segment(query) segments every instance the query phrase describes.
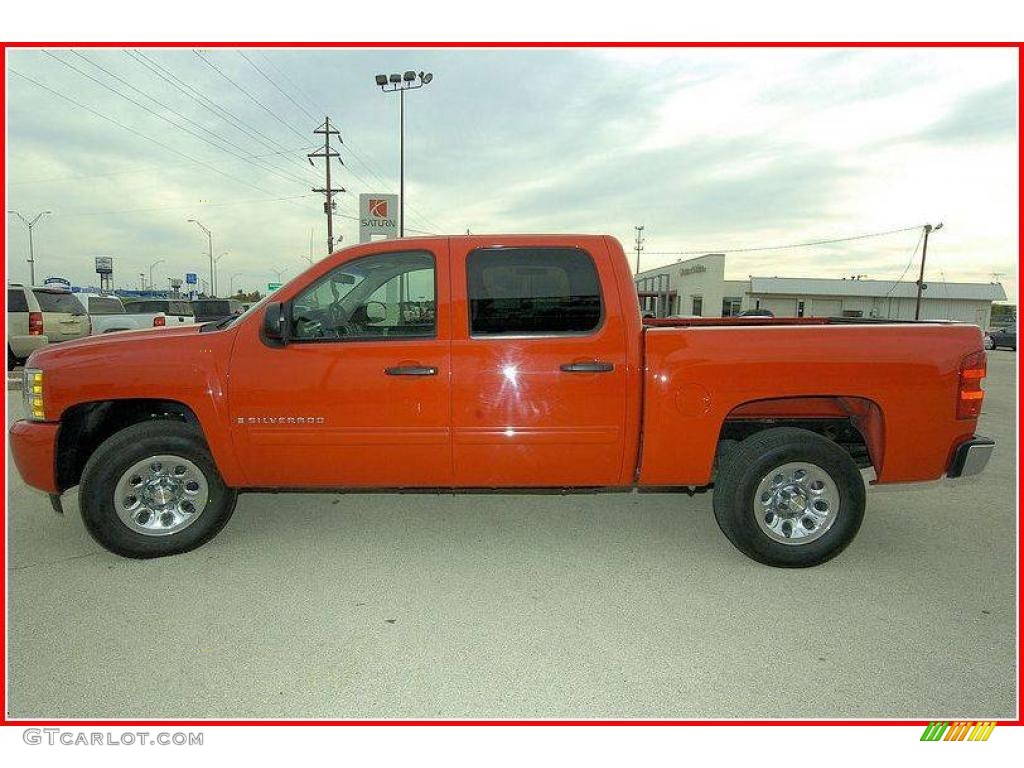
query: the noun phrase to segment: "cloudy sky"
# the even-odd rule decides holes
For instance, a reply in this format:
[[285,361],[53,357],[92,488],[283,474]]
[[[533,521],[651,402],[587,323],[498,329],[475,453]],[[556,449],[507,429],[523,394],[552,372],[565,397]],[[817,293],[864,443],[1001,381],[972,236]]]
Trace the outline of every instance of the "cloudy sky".
[[[644,268],[676,260],[679,252],[760,248],[945,222],[928,246],[929,279],[989,282],[996,273],[1016,301],[1018,181],[1016,135],[1016,50],[778,50],[770,49],[434,51],[52,49],[7,52],[7,206],[28,215],[47,208],[55,213],[36,227],[37,280],[59,274],[77,283],[94,283],[92,256],[113,255],[116,286],[133,286],[154,261],[157,281],[193,270],[207,275],[205,236],[186,219],[197,218],[213,231],[222,287],[262,288],[280,270],[292,277],[307,265],[311,233],[318,258],[326,247],[322,198],[309,190],[323,184],[322,169],[304,159],[315,143],[312,131],[327,113],[342,131],[344,167],[334,178],[351,192],[340,197],[335,232],[354,244],[358,193],[398,190],[398,100],[373,86],[373,74],[411,69],[434,72],[433,83],[407,95],[406,156],[407,228],[424,232],[609,232],[631,249],[635,224],[645,225]],[[732,253],[727,260],[727,278],[766,275],[914,279],[917,230],[818,247]],[[28,280],[26,229],[8,216],[8,278]]]

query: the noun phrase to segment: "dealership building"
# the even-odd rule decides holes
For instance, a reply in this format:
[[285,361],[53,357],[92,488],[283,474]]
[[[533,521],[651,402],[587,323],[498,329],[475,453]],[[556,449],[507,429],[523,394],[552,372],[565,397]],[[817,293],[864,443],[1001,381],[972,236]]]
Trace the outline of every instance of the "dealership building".
[[[747,310],[769,310],[778,317],[855,317],[914,320],[917,291],[916,281],[751,276],[745,280],[725,280],[725,254],[709,254],[644,271],[634,277],[642,309],[660,317],[672,315],[714,317],[731,316]],[[927,281],[921,304],[921,319],[962,321],[989,328],[992,302],[1006,300],[1005,291],[1000,283],[955,283],[935,279]]]

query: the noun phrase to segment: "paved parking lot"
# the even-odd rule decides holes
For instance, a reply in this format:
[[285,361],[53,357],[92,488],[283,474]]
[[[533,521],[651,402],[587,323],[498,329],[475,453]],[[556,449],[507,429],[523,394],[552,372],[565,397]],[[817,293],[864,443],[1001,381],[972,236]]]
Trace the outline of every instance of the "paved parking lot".
[[[709,494],[514,495],[243,495],[232,521],[216,540],[193,553],[154,561],[129,561],[104,552],[84,532],[73,492],[64,499],[70,513],[62,520],[8,468],[9,715],[13,717],[661,718],[814,717],[1008,718],[1015,716],[1015,353],[991,352],[982,431],[1000,443],[986,474],[977,479],[870,490],[865,524],[853,545],[836,560],[812,570],[775,570],[756,564],[734,550],[715,526]],[[7,393],[12,419],[22,412],[17,392]]]

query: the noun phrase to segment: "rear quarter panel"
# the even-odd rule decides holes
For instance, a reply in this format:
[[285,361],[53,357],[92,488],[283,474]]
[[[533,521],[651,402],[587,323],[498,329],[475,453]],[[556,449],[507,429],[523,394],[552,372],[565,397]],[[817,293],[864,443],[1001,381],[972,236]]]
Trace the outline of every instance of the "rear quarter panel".
[[882,419],[881,451],[871,457],[880,483],[931,480],[943,475],[954,446],[974,433],[976,421],[955,419],[959,366],[964,356],[983,347],[979,328],[967,325],[868,325],[651,328],[645,331],[643,442],[639,477],[641,485],[701,485],[710,482],[719,435],[729,413],[741,405],[771,398],[824,396],[865,398],[878,406]]

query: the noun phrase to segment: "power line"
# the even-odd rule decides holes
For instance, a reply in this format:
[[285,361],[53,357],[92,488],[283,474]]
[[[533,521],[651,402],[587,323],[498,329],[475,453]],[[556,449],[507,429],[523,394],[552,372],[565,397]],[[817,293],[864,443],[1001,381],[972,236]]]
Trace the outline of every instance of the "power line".
[[288,123],[275,112],[267,107],[248,91],[239,84],[208,59],[198,50],[193,50],[194,54],[222,77],[226,80],[272,117],[287,128],[298,135],[300,138],[305,139],[306,135]]
[[[218,150],[244,161],[248,161],[249,157],[242,153],[221,146],[217,143],[188,128],[181,125],[91,75],[49,51],[43,49],[42,53],[50,57],[84,77],[88,78],[111,92],[174,127],[208,144]],[[306,185],[306,180],[285,171],[281,171],[269,166],[263,166],[266,170],[287,180]],[[166,105],[138,89],[120,78],[117,78],[155,103],[184,119],[190,120]],[[230,145],[230,141],[200,126],[198,126],[215,137],[220,141]],[[85,57],[72,51],[89,63],[93,63]],[[95,65],[110,74],[108,70]]]
[[314,99],[287,75],[287,73],[275,64],[271,58],[264,51],[258,51],[259,55],[277,72],[278,72],[297,93],[302,96],[313,109],[314,112],[319,111],[323,111]]
[[[190,203],[185,205],[161,206],[139,208],[65,213],[61,212],[60,218],[67,218],[85,216],[99,216],[167,210],[190,210],[195,208],[195,204]],[[202,203],[202,209],[247,204],[256,204],[274,202],[282,202],[313,197],[312,192],[307,194],[268,198],[254,198],[223,203]]]
[[890,287],[883,299],[889,298],[906,275],[913,263],[918,249],[920,247],[924,234],[924,230],[922,227],[919,235],[912,250],[906,266],[900,276]]
[[735,248],[709,248],[705,249],[667,252],[649,252],[649,255],[662,256],[693,255],[702,255],[710,253],[725,253],[729,254],[789,249],[793,248],[808,247],[880,237],[919,229],[922,225],[915,226],[838,238],[770,246]]
[[289,93],[278,86],[276,82],[269,77],[264,71],[241,50],[237,50],[237,53],[246,61],[265,79],[277,90],[296,106],[306,114],[310,119],[314,120],[319,119],[303,106],[296,101]]
[[[124,50],[125,54],[179,91],[195,101],[218,119],[223,120],[249,138],[264,144],[268,149],[279,150],[281,154],[291,154],[291,151],[280,142],[245,122],[228,110],[207,97],[197,88],[179,78],[170,70],[144,54],[141,50],[136,49],[132,51]],[[296,156],[295,161],[305,166]]]
[[70,97],[65,94],[30,77],[10,67],[9,72],[73,105],[78,107],[139,137],[189,161],[213,171],[218,174],[238,183],[248,186],[268,195],[274,195],[275,193],[220,169],[208,162],[196,158],[150,136]]

